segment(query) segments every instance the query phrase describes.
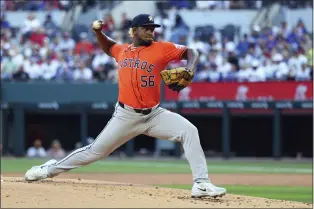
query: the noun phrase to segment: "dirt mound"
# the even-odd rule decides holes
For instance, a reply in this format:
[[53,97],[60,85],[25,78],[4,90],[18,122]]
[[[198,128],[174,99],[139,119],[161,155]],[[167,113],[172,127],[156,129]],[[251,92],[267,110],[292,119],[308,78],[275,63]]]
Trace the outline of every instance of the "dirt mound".
[[52,179],[39,181],[30,183],[26,182],[21,178],[4,177],[4,182],[1,182],[1,207],[10,208],[8,207],[25,208],[63,208],[67,207],[78,208],[83,208],[87,207],[94,208],[158,208],[205,208],[246,207],[290,208],[294,207],[303,208],[312,208],[312,204],[301,203],[288,201],[274,200],[236,195],[228,194],[220,199],[194,199],[190,198],[190,191],[186,190],[164,188],[133,184],[80,179]]

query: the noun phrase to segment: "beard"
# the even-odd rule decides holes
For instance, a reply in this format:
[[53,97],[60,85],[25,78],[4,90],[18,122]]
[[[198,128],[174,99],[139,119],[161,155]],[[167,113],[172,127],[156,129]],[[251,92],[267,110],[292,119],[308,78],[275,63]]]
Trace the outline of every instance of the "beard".
[[139,39],[139,45],[142,46],[150,46],[151,45],[153,41],[149,40],[145,40]]

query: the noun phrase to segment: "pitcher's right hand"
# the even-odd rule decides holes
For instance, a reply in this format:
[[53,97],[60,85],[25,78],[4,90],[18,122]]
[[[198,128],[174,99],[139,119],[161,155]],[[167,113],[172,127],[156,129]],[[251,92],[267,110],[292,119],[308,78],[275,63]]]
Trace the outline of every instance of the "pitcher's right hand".
[[94,31],[96,32],[97,31],[101,31],[104,24],[102,20],[95,20],[94,22],[93,20],[92,26],[91,26]]

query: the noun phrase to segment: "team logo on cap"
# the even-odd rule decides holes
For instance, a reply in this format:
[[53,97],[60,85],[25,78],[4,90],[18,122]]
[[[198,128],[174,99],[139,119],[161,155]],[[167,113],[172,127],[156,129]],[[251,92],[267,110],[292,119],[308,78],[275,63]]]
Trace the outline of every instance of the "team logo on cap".
[[153,17],[151,16],[147,17],[149,18],[149,21],[153,21]]

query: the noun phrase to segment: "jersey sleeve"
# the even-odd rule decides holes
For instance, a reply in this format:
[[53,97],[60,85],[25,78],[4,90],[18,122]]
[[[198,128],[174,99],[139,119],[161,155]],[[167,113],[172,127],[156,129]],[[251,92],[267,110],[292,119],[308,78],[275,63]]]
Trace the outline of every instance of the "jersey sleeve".
[[169,42],[162,42],[162,46],[164,55],[167,63],[173,61],[180,60],[182,55],[187,49],[187,47],[183,45],[180,45]]
[[122,50],[123,49],[123,45],[121,44],[114,44],[110,49],[109,51],[112,57],[114,57],[116,60],[116,62],[119,54]]

